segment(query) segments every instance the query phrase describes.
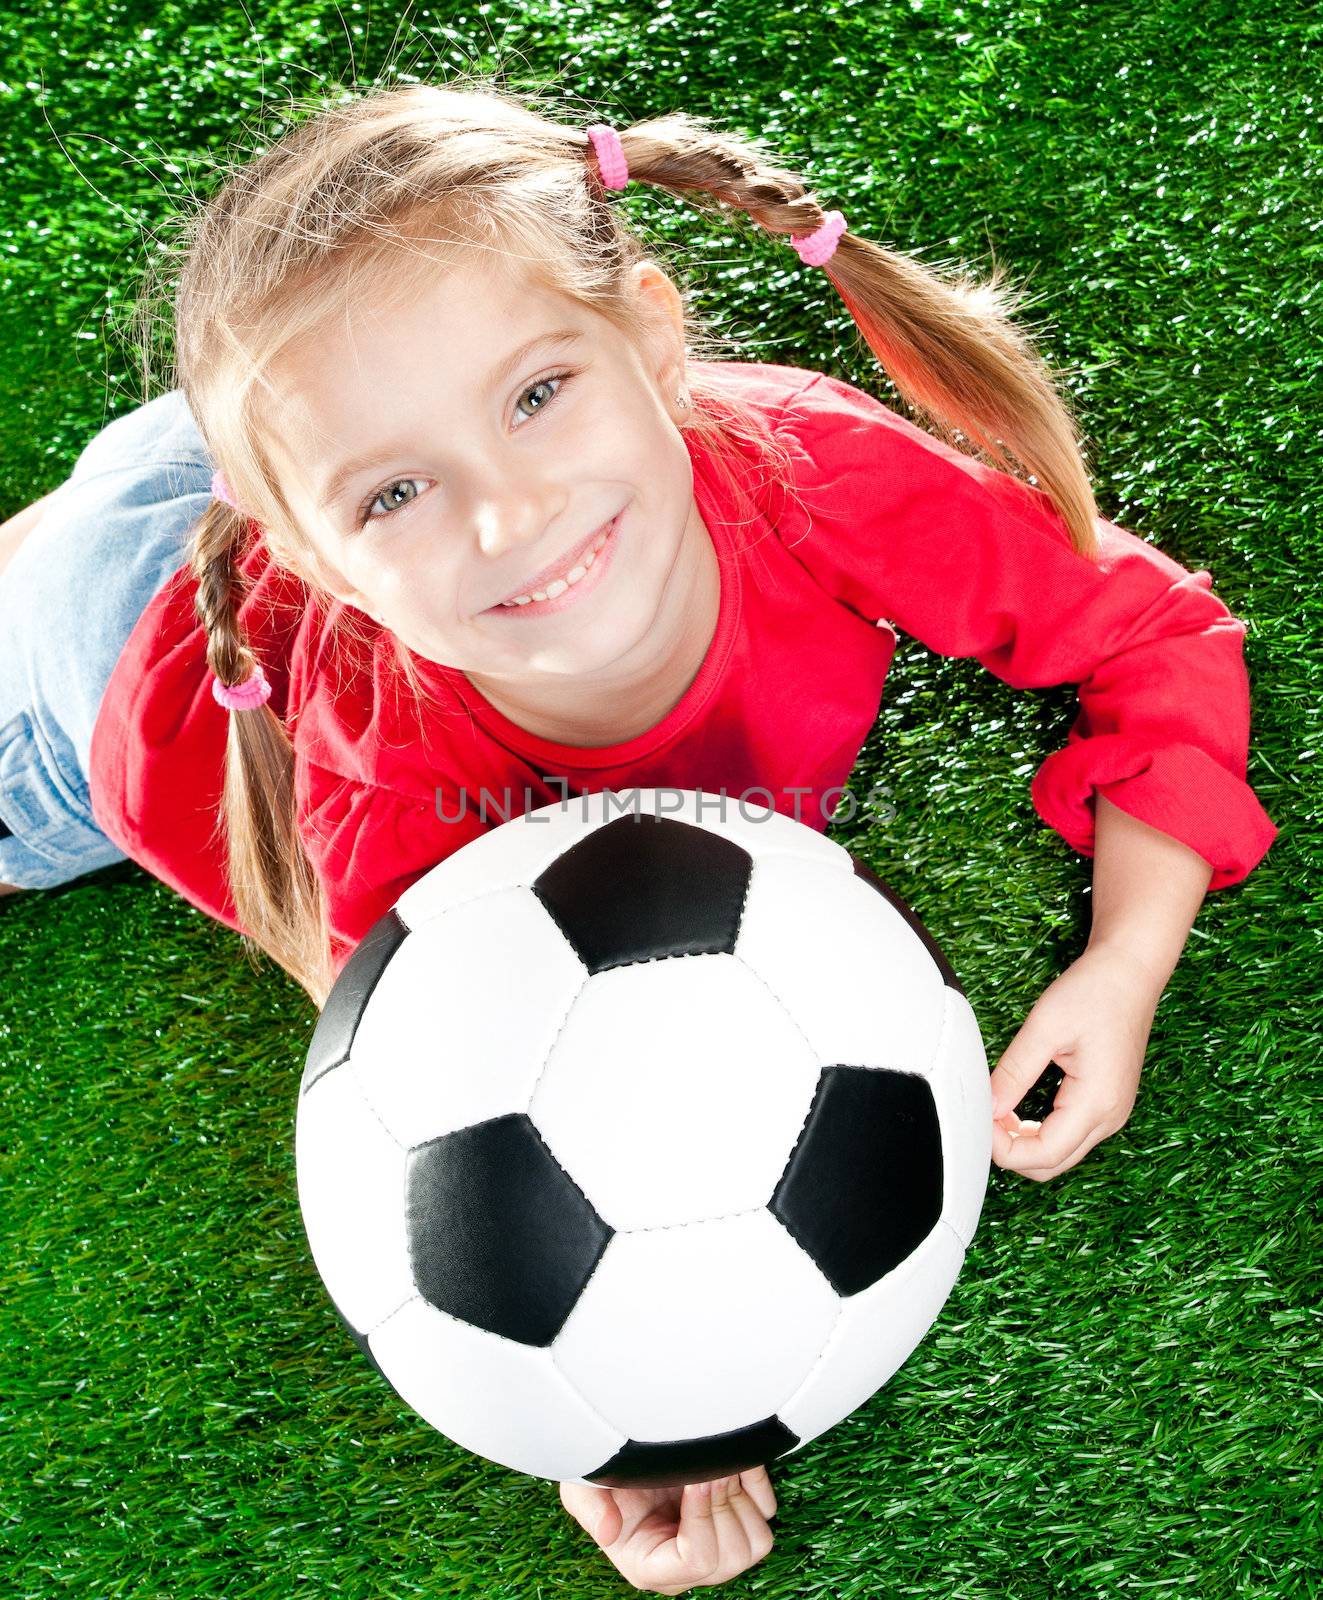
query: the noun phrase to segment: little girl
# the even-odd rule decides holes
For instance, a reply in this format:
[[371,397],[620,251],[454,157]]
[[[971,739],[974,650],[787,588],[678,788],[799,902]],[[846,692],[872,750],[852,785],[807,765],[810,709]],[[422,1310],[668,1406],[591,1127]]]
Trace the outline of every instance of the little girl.
[[[971,656],[1015,687],[1079,684],[1080,717],[1031,784],[1035,809],[1078,852],[1097,856],[1089,948],[1043,995],[993,1072],[995,1160],[1038,1180],[1058,1175],[1127,1121],[1155,1008],[1206,891],[1241,881],[1277,833],[1246,780],[1250,711],[1241,622],[1211,592],[1211,581],[1098,515],[1071,419],[1039,359],[1009,320],[1001,286],[957,283],[851,231],[762,149],[679,113],[626,129],[568,126],[488,84],[384,90],[309,116],[233,176],[197,215],[173,293],[177,386],[99,433],[35,522],[0,530],[0,880],[14,889],[50,887],[127,856],[268,953],[321,1004],[355,945],[413,881],[488,827],[574,793],[669,786],[754,800],[824,830],[876,714],[899,627],[945,656]],[[681,296],[610,203],[629,179],[750,217],[829,279],[899,392],[950,435],[939,439],[846,382],[793,366],[699,358]],[[562,1487],[562,1498],[632,1582],[668,1593],[729,1578],[766,1552],[774,1500],[763,1470],[680,1493]],[[1066,1073],[1046,1123],[1021,1123],[1012,1109],[1053,1058]]]

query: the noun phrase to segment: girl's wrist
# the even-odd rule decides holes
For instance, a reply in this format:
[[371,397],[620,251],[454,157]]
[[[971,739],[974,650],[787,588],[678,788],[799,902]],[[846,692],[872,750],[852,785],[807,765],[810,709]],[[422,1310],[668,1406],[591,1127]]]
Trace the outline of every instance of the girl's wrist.
[[1173,955],[1159,953],[1139,947],[1122,935],[1104,935],[1088,940],[1087,950],[1101,954],[1128,967],[1133,973],[1138,987],[1149,995],[1155,1008],[1179,961],[1179,950]]

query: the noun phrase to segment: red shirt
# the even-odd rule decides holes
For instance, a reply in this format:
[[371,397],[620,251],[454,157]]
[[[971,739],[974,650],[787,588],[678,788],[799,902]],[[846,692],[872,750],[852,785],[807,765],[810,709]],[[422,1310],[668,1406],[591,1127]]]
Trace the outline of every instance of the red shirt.
[[[1263,857],[1278,832],[1246,780],[1250,706],[1241,621],[1213,594],[1208,571],[1191,572],[1131,532],[1099,519],[1100,563],[1076,554],[1045,494],[950,447],[859,389],[827,375],[774,364],[717,362],[703,368],[764,413],[791,454],[792,489],[758,491],[758,513],[735,506],[704,451],[688,436],[697,503],[721,562],[719,621],[702,667],[678,703],[653,729],[622,743],[590,750],[532,736],[495,709],[456,669],[412,658],[441,708],[417,704],[395,668],[390,637],[356,613],[370,643],[333,646],[327,631],[341,604],[312,602],[300,581],[274,568],[256,530],[240,567],[251,587],[240,612],[294,745],[298,830],[327,893],[336,973],[374,922],[433,864],[501,820],[584,791],[680,788],[763,803],[823,831],[875,719],[900,628],[943,656],[971,657],[1019,689],[1077,683],[1081,708],[1065,745],[1044,760],[1030,786],[1036,812],[1079,853],[1094,854],[1093,791],[1194,849],[1213,866],[1210,890],[1238,883]],[[212,698],[192,575],[182,567],[148,604],[116,664],[94,727],[89,784],[95,820],[122,851],[208,914],[238,930],[216,830],[228,715]]]

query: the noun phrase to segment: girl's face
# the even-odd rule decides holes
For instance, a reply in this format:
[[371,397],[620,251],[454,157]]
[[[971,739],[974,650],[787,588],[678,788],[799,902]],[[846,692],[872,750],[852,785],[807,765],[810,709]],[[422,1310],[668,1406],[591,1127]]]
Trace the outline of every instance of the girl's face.
[[[607,321],[535,284],[517,283],[493,270],[445,271],[415,304],[378,315],[366,307],[281,362],[276,381],[286,401],[277,446],[292,508],[316,551],[320,578],[341,599],[379,620],[421,657],[517,688],[554,677],[610,683],[624,662],[646,655],[672,573],[692,566],[695,541],[706,536],[694,502],[691,461],[674,419],[684,414],[674,403],[684,379],[682,307],[674,287],[654,262],[635,267],[636,291],[651,303],[660,331],[644,362]],[[544,586],[538,574],[572,568],[579,550],[616,517],[615,527],[584,581],[545,614],[499,602]],[[313,440],[299,459],[292,454],[297,439]]]

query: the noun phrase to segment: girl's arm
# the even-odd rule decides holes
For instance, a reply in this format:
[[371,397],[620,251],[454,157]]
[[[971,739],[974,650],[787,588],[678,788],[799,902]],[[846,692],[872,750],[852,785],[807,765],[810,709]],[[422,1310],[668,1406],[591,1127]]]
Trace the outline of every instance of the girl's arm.
[[[1212,865],[1182,841],[1130,815],[1098,792],[1094,795],[1095,825],[1092,926],[1087,949],[1042,995],[992,1072],[994,1161],[1040,1183],[1069,1169],[1093,1146],[1125,1124],[1134,1105],[1150,1030],[1159,1000],[1176,965],[1212,877]],[[1045,1122],[1022,1122],[1013,1109],[1051,1061],[1055,1060],[1064,1074]]]
[[1049,753],[1029,786],[1034,809],[1077,853],[1094,856],[1097,792],[1211,863],[1210,891],[1240,882],[1264,856],[1278,831],[1246,779],[1252,705],[1243,649],[1247,626],[1214,592],[1208,570],[1189,571],[1146,539],[1099,517],[1096,561],[1079,554],[1045,494],[956,450],[853,387],[819,373],[795,396],[780,434],[792,459],[798,503],[774,524],[786,545],[824,591],[866,620],[904,631],[939,655],[974,658],[1015,689],[1078,684],[1079,711],[1063,746]]

